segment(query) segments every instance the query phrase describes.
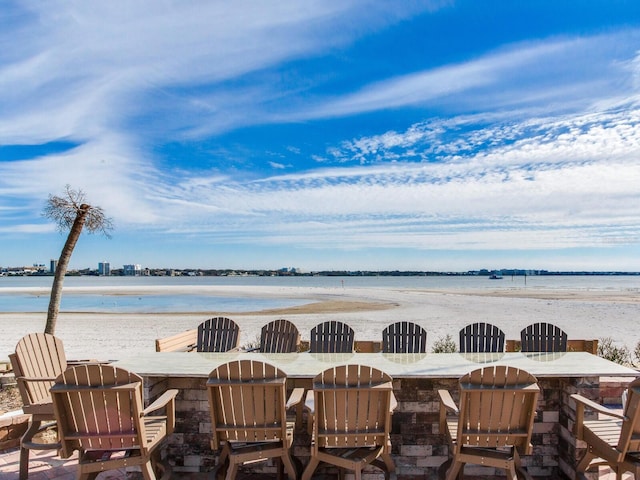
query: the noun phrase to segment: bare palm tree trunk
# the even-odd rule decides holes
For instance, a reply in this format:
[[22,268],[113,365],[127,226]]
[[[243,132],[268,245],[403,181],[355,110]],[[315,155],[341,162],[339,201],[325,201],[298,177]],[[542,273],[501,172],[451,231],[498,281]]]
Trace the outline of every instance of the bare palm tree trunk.
[[75,246],[82,232],[86,217],[90,210],[90,205],[82,204],[77,211],[77,214],[59,258],[55,271],[50,300],[49,304],[45,329],[45,333],[54,334],[55,330],[62,292],[63,284],[68,265]]

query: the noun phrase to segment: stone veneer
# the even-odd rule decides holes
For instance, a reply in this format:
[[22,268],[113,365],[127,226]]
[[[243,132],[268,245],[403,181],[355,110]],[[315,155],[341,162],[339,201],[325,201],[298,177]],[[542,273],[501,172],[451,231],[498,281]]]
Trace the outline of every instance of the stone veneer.
[[30,415],[25,414],[21,411],[11,412],[0,416],[0,451],[20,446],[20,437],[26,432]]
[[[595,401],[609,403],[618,399],[628,379],[610,382],[601,392],[599,377],[538,379],[541,390],[532,441],[534,455],[523,457],[523,463],[535,478],[572,478],[576,462],[584,450],[584,445],[578,445],[572,432],[575,420],[575,405],[570,399],[570,394],[578,392]],[[399,405],[393,415],[392,439],[393,457],[396,464],[397,478],[401,480],[436,478],[440,465],[447,460],[448,448],[445,437],[439,433],[439,410],[438,389],[449,389],[457,402],[457,379],[394,379],[394,391]],[[170,439],[166,455],[176,472],[207,472],[215,466],[216,454],[209,449],[211,428],[205,378],[151,378],[145,380],[146,398],[154,398],[168,388],[178,388],[176,430]],[[308,462],[310,439],[303,426],[296,431],[292,453],[304,466]],[[504,473],[489,468],[468,465],[465,470],[465,478],[470,478]],[[252,466],[253,472],[275,473],[276,467],[271,463],[259,463]],[[310,381],[290,380],[288,387],[310,387]],[[383,474],[372,467],[366,474],[366,478],[383,478]],[[588,474],[593,478],[597,478],[597,474]]]

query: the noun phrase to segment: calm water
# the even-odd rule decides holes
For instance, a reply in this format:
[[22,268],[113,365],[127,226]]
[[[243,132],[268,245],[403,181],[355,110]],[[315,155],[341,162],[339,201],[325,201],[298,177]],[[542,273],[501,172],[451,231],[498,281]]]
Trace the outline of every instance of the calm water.
[[[389,277],[385,276],[377,277],[237,277],[66,277],[64,287],[97,287],[120,286],[128,287],[159,286],[240,286],[350,288],[371,288],[392,289],[396,288],[461,290],[466,289],[526,289],[611,291],[640,292],[640,276],[547,276],[505,277],[501,280],[490,280],[486,277],[456,276]],[[61,303],[61,311],[130,313],[153,312],[194,312],[215,310],[224,311],[246,311],[285,307],[302,304],[305,300],[281,298],[240,298],[215,295],[176,294],[169,292],[150,295],[133,294],[129,295],[116,294],[64,293]],[[52,277],[0,277],[0,312],[47,312]],[[41,289],[36,293],[29,291],[16,293],[2,291],[16,287]]]

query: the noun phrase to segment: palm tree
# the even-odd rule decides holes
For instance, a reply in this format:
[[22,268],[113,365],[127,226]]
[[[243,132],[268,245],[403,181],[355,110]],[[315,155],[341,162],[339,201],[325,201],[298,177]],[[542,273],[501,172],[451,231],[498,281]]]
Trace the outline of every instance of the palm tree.
[[71,256],[80,235],[84,227],[91,233],[100,232],[110,239],[109,231],[113,228],[111,219],[107,218],[101,208],[92,206],[86,203],[85,193],[81,190],[74,190],[67,184],[65,191],[65,195],[61,197],[50,195],[43,213],[45,217],[49,218],[55,221],[60,231],[69,230],[68,236],[62,250],[55,270],[45,328],[45,333],[54,334],[62,293],[64,279]]

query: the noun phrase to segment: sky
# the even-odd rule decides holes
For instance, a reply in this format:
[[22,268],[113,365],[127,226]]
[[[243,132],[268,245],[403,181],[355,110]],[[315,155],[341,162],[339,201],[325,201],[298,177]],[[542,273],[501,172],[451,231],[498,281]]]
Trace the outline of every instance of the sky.
[[45,264],[58,257],[66,237],[42,212],[50,195],[63,195],[66,185],[84,192],[90,205],[101,207],[114,224],[110,238],[83,233],[73,253],[69,268],[95,268],[103,260],[115,268],[128,263],[145,267],[332,270],[413,270],[458,271],[507,268],[561,270],[640,271],[640,3],[636,0],[484,0],[416,0],[397,2],[357,0],[261,1],[54,0],[35,2],[4,0],[0,6],[0,267]]

